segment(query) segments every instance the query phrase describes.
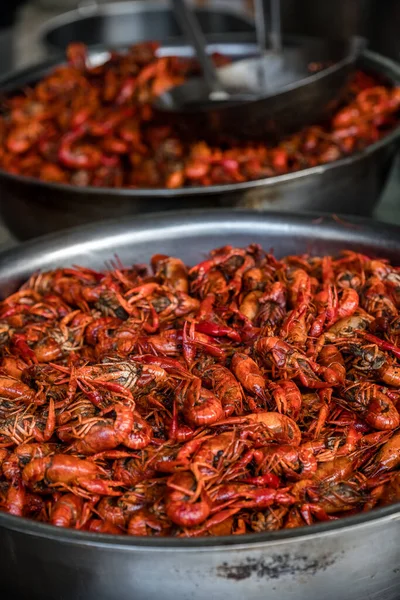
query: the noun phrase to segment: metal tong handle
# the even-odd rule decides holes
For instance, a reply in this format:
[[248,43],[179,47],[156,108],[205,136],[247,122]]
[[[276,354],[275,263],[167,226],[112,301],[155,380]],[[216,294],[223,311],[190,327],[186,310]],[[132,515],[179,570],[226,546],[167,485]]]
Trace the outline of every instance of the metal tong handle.
[[281,18],[281,0],[270,0],[270,5],[271,17],[270,22],[271,24],[270,37],[272,48],[272,50],[278,53],[282,51],[282,41]]
[[267,50],[271,48],[275,52],[281,52],[282,48],[281,21],[281,4],[280,0],[255,0],[255,21],[257,40],[261,54],[265,54]]
[[266,62],[272,60],[276,61],[281,54],[282,50],[281,19],[280,0],[255,0],[255,22],[257,42],[260,50],[260,62],[258,68],[258,76],[260,91],[265,94],[268,93],[268,77],[266,73],[268,71]]
[[204,37],[196,17],[194,13],[185,0],[173,0],[173,3],[176,16],[185,34],[194,48],[198,59],[202,68],[204,78],[208,91],[210,99],[220,100],[227,99],[228,95],[221,83],[215,67],[212,60],[206,51],[207,42]]

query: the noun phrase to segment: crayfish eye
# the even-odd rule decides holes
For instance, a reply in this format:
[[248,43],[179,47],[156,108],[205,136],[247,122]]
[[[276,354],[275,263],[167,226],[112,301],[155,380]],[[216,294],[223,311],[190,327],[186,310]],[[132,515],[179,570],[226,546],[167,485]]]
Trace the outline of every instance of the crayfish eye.
[[219,450],[214,456],[213,461],[213,467],[215,467],[217,466],[220,459],[223,456],[224,452],[223,450]]
[[116,317],[122,320],[127,320],[129,317],[129,315],[122,306],[118,306],[114,311]]

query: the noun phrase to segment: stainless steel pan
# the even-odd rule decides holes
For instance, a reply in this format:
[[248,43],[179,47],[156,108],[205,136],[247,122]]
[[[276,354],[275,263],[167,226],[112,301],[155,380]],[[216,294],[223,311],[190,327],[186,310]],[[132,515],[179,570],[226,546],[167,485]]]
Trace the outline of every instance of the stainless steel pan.
[[[134,1],[85,5],[51,19],[41,26],[40,39],[49,56],[59,55],[63,56],[69,43],[79,40],[92,47],[126,47],[133,43],[155,38],[163,42],[174,40],[182,42],[182,33],[170,0],[136,0]],[[211,41],[216,38],[220,41],[225,39],[237,40],[236,36],[254,31],[253,21],[240,11],[232,8],[227,0],[220,2],[214,2],[210,5],[195,8],[195,12],[207,40]]]
[[[390,134],[361,152],[347,158],[323,165],[280,176],[234,184],[174,189],[129,189],[82,187],[44,182],[36,179],[13,175],[0,170],[0,215],[9,229],[20,239],[27,239],[67,227],[88,223],[107,218],[123,218],[136,213],[185,208],[231,207],[236,206],[269,210],[319,210],[364,215],[369,215],[378,201],[390,171],[398,145],[400,130],[399,126]],[[11,92],[39,80],[50,69],[58,63],[56,59],[40,65],[22,70],[0,80],[0,92]],[[360,66],[378,73],[395,83],[400,85],[400,66],[391,60],[366,51],[360,61]],[[229,43],[214,46],[221,51],[237,55],[250,55],[255,45]],[[188,48],[181,48],[181,53],[186,53]]]
[[[400,504],[327,524],[295,530],[234,537],[193,539],[141,538],[97,535],[61,529],[0,513],[0,548],[1,590],[5,598],[37,600],[157,600],[205,600],[243,600],[397,600],[400,596]],[[334,253],[345,247],[386,257],[400,264],[400,228],[369,221],[350,218],[343,222],[318,214],[294,215],[241,211],[219,211],[156,214],[88,226],[39,239],[0,254],[0,296],[8,294],[33,271],[63,265],[81,264],[100,269],[115,253],[126,263],[147,261],[153,253],[175,254],[190,264],[201,259],[210,248],[228,243],[242,245],[255,242],[268,249],[273,247],[277,256],[289,253]]]

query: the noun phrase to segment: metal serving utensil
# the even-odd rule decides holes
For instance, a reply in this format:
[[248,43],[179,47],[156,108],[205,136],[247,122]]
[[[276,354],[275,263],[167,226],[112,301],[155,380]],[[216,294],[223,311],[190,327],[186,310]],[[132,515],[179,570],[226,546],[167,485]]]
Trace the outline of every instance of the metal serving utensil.
[[[327,117],[334,109],[338,101],[358,58],[365,46],[365,39],[356,37],[344,42],[325,41],[324,63],[331,65],[311,75],[308,66],[313,60],[312,52],[313,42],[303,48],[282,47],[280,26],[280,0],[258,0],[256,19],[258,44],[261,51],[258,56],[238,61],[224,67],[216,68],[206,50],[206,43],[196,18],[185,0],[173,0],[177,18],[194,48],[204,76],[190,79],[183,84],[169,89],[154,100],[154,109],[176,117],[177,122],[189,129],[195,121],[205,137],[223,133],[238,137],[254,138],[277,137],[284,135]],[[266,1],[269,7],[269,16],[266,17]],[[314,40],[320,48],[322,40]]]
[[238,94],[234,92],[230,92],[224,88],[216,68],[206,49],[207,43],[194,13],[185,0],[173,0],[173,5],[176,17],[181,27],[194,49],[202,70],[203,77],[199,81],[202,85],[201,95],[197,95],[197,85],[195,96],[192,95],[190,85],[193,81],[189,81],[189,86],[185,84],[177,86],[169,90],[166,94],[162,94],[157,101],[157,106],[173,110],[182,108],[190,110],[206,110],[216,104],[236,102],[241,102],[251,98],[256,95]]

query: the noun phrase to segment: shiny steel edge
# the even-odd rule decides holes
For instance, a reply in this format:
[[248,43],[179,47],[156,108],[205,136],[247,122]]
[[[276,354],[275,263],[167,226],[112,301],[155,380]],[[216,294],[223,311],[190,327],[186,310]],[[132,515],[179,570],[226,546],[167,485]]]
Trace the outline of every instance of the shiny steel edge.
[[[142,188],[138,189],[126,188],[115,188],[86,186],[78,186],[67,184],[45,182],[36,178],[12,174],[0,168],[0,176],[37,187],[43,187],[47,189],[69,191],[78,195],[96,196],[100,194],[116,194],[124,197],[159,198],[194,196],[201,196],[219,194],[227,194],[233,191],[238,192],[263,187],[272,187],[306,177],[317,176],[331,170],[338,169],[359,162],[377,150],[400,138],[400,123],[396,128],[375,143],[368,146],[363,150],[352,155],[330,163],[278,176],[238,183],[211,186],[193,187],[186,187],[174,189],[160,188]],[[383,74],[400,84],[400,65],[391,59],[367,50],[361,54],[360,60],[366,59],[370,63],[373,70],[374,65],[383,68]],[[0,88],[5,87],[7,92],[12,90],[12,81],[28,75],[33,71],[49,69],[61,63],[59,60],[53,59],[37,65],[26,67],[0,77]]]
[[[172,10],[172,4],[171,0],[164,1],[152,0],[135,0],[133,1],[123,1],[110,4],[93,4],[74,9],[52,18],[39,27],[38,34],[42,40],[50,32],[57,27],[67,25],[83,18],[95,16],[105,16],[138,13],[145,11],[152,12],[160,11],[165,12]],[[249,25],[253,25],[254,21],[238,8],[233,9],[228,7],[226,2],[218,2],[209,8],[201,7],[197,7],[197,11],[202,12],[219,11],[217,12],[239,17]]]
[[[140,215],[123,221],[115,219],[69,229],[25,242],[16,247],[0,252],[0,266],[5,272],[1,278],[5,278],[8,266],[12,275],[17,264],[22,262],[26,255],[31,256],[36,253],[54,251],[58,247],[78,246],[95,244],[106,238],[111,245],[113,238],[119,237],[125,232],[131,237],[142,232],[150,237],[155,230],[180,227],[185,229],[191,222],[197,230],[202,224],[206,232],[211,224],[242,230],[244,222],[248,226],[264,223],[278,227],[285,225],[299,232],[312,224],[317,224],[320,229],[318,238],[322,240],[321,229],[328,233],[340,229],[344,240],[350,236],[359,238],[360,242],[368,243],[375,232],[383,238],[382,246],[397,247],[400,255],[400,226],[377,222],[367,218],[311,212],[297,213],[251,211],[247,209],[234,209],[192,210],[184,210]],[[348,517],[328,523],[322,523],[290,530],[283,530],[266,533],[246,534],[242,536],[218,536],[211,538],[148,538],[119,535],[104,535],[58,528],[53,526],[0,512],[0,527],[40,537],[53,539],[78,545],[111,547],[120,549],[163,550],[167,548],[176,551],[214,551],[230,545],[237,548],[275,545],[284,540],[313,539],[351,528],[364,529],[378,522],[384,523],[400,519],[400,502],[393,505],[376,509],[369,512]],[[202,216],[202,223],[196,223],[193,218]]]

